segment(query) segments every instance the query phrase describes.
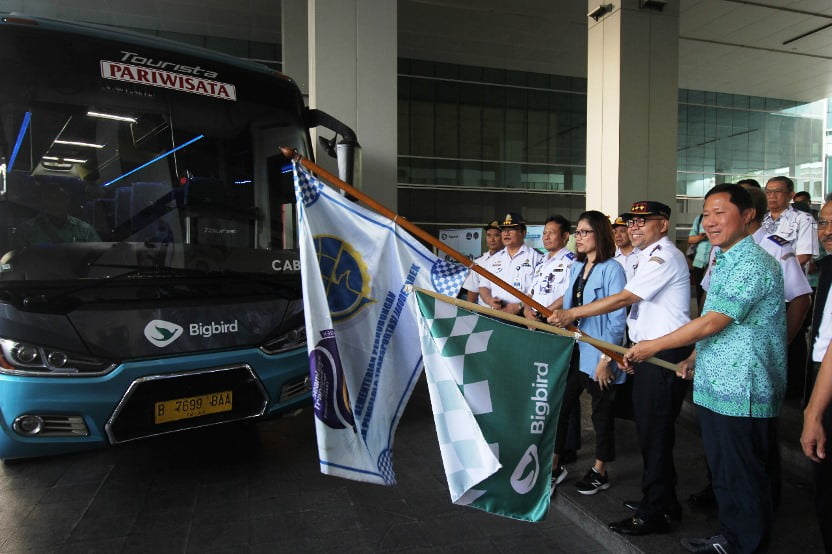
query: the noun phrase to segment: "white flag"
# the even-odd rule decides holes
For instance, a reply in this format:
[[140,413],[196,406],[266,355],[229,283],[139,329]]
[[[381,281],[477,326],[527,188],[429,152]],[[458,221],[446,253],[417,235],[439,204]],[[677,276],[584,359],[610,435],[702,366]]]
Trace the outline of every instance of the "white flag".
[[392,447],[396,427],[423,367],[416,319],[412,303],[407,301],[406,285],[414,285],[455,297],[467,273],[465,266],[442,261],[392,221],[350,201],[328,187],[295,162],[294,174],[299,216],[301,264],[306,325],[321,472],[361,481],[390,485],[396,483],[392,466]]

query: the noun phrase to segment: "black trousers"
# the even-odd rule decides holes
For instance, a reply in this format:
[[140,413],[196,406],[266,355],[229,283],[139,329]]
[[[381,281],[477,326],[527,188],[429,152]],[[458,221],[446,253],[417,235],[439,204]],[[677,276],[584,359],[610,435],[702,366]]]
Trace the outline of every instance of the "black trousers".
[[[822,421],[827,440],[827,457],[819,463],[813,463],[815,487],[814,494],[815,507],[818,521],[826,552],[832,553],[832,457],[829,453],[832,445],[832,405],[825,410]],[[815,369],[819,366],[816,362]]]
[[[672,371],[646,362],[634,366],[633,385],[633,412],[643,461],[642,488],[643,497],[636,516],[646,520],[662,517],[678,502],[675,489],[677,478],[673,456],[673,449],[675,441],[675,423],[689,386],[689,381],[681,379]],[[658,358],[675,363],[683,360],[690,355],[693,347],[685,347],[662,351],[657,354]]]
[[769,544],[772,516],[770,481],[767,469],[771,434],[771,422],[766,418],[759,418],[726,416],[701,407],[698,412],[703,442],[709,466],[712,472],[714,492],[717,500],[720,526],[720,532],[737,552],[745,553],[766,552]]
[[[615,457],[614,407],[615,391],[615,385],[603,391],[596,381],[578,369],[579,365],[579,355],[573,354],[567,378],[557,429],[554,452],[559,455],[564,449],[568,434],[570,412],[579,404],[580,394],[585,390],[589,393],[592,399],[592,419],[595,432],[595,445],[596,459],[606,462],[614,461]],[[578,352],[577,344],[573,352]]]

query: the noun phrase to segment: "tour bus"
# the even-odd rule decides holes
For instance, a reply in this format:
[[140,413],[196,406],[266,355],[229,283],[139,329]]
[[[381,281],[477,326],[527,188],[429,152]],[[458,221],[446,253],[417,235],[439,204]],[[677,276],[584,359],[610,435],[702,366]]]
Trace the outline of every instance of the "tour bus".
[[190,429],[293,412],[310,400],[291,166],[277,148],[288,146],[311,158],[310,128],[323,125],[335,133],[332,139],[321,139],[339,155],[341,175],[350,176],[357,145],[353,131],[325,113],[305,107],[299,88],[291,79],[263,65],[200,48],[112,28],[7,14],[0,20],[0,256],[0,459],[9,460],[95,448]]

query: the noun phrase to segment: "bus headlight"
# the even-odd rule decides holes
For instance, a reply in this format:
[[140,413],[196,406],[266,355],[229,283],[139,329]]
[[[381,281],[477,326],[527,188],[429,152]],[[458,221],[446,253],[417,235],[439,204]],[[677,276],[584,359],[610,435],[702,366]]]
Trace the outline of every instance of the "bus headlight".
[[34,345],[0,337],[0,373],[19,375],[63,376],[87,376],[100,375],[111,371],[115,366],[113,362],[93,357],[44,346]]
[[263,352],[267,354],[275,354],[302,347],[306,348],[306,332],[304,324],[299,326],[267,342],[260,347]]

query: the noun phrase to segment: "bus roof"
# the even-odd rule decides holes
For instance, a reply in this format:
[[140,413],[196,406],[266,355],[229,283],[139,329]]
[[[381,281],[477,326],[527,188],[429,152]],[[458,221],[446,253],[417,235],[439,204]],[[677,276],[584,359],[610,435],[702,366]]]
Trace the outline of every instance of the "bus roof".
[[141,46],[164,49],[179,53],[234,66],[238,68],[269,75],[288,82],[300,92],[299,88],[293,79],[286,75],[263,64],[213,50],[180,42],[174,40],[153,36],[130,30],[104,25],[82,22],[58,20],[31,16],[15,12],[0,12],[0,25],[14,26],[24,28],[38,27],[46,30],[78,34],[86,37],[99,38]]

